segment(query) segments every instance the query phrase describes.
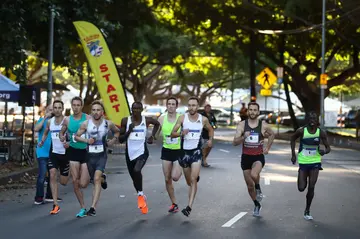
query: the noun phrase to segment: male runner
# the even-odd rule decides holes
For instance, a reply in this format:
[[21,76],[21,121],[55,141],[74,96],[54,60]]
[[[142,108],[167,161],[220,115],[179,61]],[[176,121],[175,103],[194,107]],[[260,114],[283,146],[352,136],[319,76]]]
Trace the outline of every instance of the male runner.
[[[199,102],[198,98],[194,97],[190,97],[188,101],[188,112],[178,118],[177,122],[172,131],[171,136],[172,138],[183,137],[182,143],[183,155],[179,160],[180,164],[183,168],[186,181],[189,187],[189,199],[188,206],[181,211],[185,216],[189,216],[190,214],[197,190],[197,183],[199,179],[202,155],[202,147],[201,134],[204,127],[208,130],[209,134],[209,140],[207,141],[208,147],[212,147],[212,142],[214,134],[214,131],[212,127],[207,118],[198,113]],[[183,131],[178,132],[181,126]]]
[[[306,208],[304,214],[304,220],[312,220],[313,218],[310,213],[310,208],[314,195],[315,185],[317,181],[319,173],[319,170],[323,170],[321,163],[321,158],[324,154],[328,154],[331,150],[330,145],[329,145],[326,132],[318,127],[318,115],[314,112],[308,112],[307,117],[308,125],[298,129],[293,135],[290,140],[291,144],[292,157],[291,160],[294,165],[296,162],[295,146],[296,142],[295,142],[300,136],[300,146],[298,152],[298,161],[299,165],[298,176],[298,180],[297,182],[299,191],[302,192],[306,189],[308,183],[308,191],[306,195]],[[320,142],[322,141],[325,147],[325,151],[320,149]],[[306,182],[309,180],[309,183]]]
[[[50,183],[47,184],[46,197],[44,194],[44,184],[47,171],[48,173],[47,167],[49,159],[49,155],[51,146],[51,138],[49,134],[44,143],[43,147],[36,146],[36,154],[38,162],[38,175],[36,187],[36,194],[34,204],[39,205],[44,203],[44,195],[45,197],[45,201],[53,201],[50,185]],[[38,136],[39,141],[41,140],[47,124],[48,120],[53,117],[52,113],[53,109],[51,104],[45,108],[46,109],[44,117],[40,118],[37,122],[34,128],[34,131],[39,133],[39,138]]]
[[[207,158],[212,148],[208,146],[207,142],[209,139],[209,133],[205,127],[202,132],[203,145],[202,154],[203,155],[202,162],[202,166],[205,167],[210,167],[210,166],[207,162]],[[212,127],[215,129],[217,128],[217,123],[216,119],[214,115],[211,111],[211,106],[210,104],[206,104],[204,108],[204,112],[201,114],[205,117],[207,117]]]
[[54,117],[47,122],[47,126],[44,133],[41,141],[38,146],[42,147],[43,146],[49,132],[50,130],[52,142],[52,152],[49,159],[48,166],[50,173],[50,183],[53,196],[53,208],[50,212],[50,214],[56,214],[60,212],[60,208],[58,204],[58,196],[57,171],[59,168],[60,174],[60,184],[65,186],[69,179],[69,161],[65,155],[68,144],[67,142],[61,142],[59,135],[64,120],[63,109],[64,111],[64,106],[63,102],[59,100],[55,100],[53,103],[53,111]]
[[[104,171],[106,166],[107,158],[107,147],[112,145],[118,140],[120,131],[112,122],[105,119],[104,116],[104,108],[103,104],[99,101],[94,101],[91,105],[91,118],[83,122],[80,127],[75,136],[75,140],[79,142],[83,142],[88,144],[87,151],[87,165],[91,179],[94,181],[93,197],[92,204],[90,208],[86,215],[92,216],[96,216],[96,206],[99,200],[101,191],[101,184]],[[114,135],[113,139],[106,141],[109,130],[110,132],[111,130]],[[82,136],[84,133],[88,134],[86,138]],[[86,213],[85,205],[81,207],[85,210]]]
[[[263,197],[260,186],[260,174],[265,164],[265,159],[264,154],[268,154],[275,137],[275,135],[270,126],[266,123],[258,119],[259,113],[259,104],[251,101],[248,105],[248,119],[239,123],[236,130],[236,134],[233,141],[233,145],[235,146],[243,144],[241,161],[241,166],[246,184],[247,184],[248,192],[255,205],[253,216],[260,216],[261,207],[260,203]],[[264,137],[265,135],[269,137],[267,145],[264,149]]]
[[65,133],[67,132],[70,140],[69,148],[67,148],[66,152],[66,156],[70,162],[70,170],[73,182],[74,192],[76,196],[81,207],[80,211],[75,217],[85,217],[87,212],[85,206],[83,195],[81,188],[85,188],[89,185],[90,179],[89,174],[86,162],[87,153],[86,148],[87,148],[87,144],[83,142],[79,142],[75,140],[75,136],[82,123],[91,117],[82,112],[83,106],[83,100],[79,97],[75,97],[71,100],[71,104],[73,115],[65,118],[62,126],[60,134],[60,139],[62,143],[66,141]]
[[[156,120],[150,117],[146,117],[141,115],[143,110],[143,106],[141,102],[134,102],[132,105],[132,115],[128,117],[122,119],[121,124],[120,135],[119,139],[120,143],[126,142],[126,152],[125,152],[127,167],[130,175],[133,181],[134,187],[138,194],[138,207],[141,211],[144,214],[148,213],[148,208],[146,200],[146,197],[143,192],[143,184],[142,175],[141,171],[145,164],[149,156],[149,154],[146,143],[152,144],[156,134],[161,124]],[[153,126],[152,134],[146,141],[146,135],[148,127],[151,123]]]
[[171,138],[171,134],[172,130],[175,125],[178,118],[181,115],[175,112],[178,106],[178,101],[175,97],[171,97],[167,99],[167,114],[160,116],[159,120],[161,127],[158,133],[162,130],[163,144],[161,155],[162,163],[162,167],[165,179],[166,189],[172,203],[168,212],[178,212],[179,209],[176,200],[172,180],[178,181],[181,176],[182,172],[181,168],[179,164],[178,160],[181,156],[181,145],[180,138]]

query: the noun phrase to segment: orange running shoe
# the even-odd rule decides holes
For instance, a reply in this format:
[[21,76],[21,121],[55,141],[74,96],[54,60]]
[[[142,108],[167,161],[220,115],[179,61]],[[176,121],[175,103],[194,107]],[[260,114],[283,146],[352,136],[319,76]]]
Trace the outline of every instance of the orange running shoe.
[[148,209],[146,200],[146,196],[145,195],[141,195],[141,197],[139,194],[138,199],[138,207],[141,211],[143,214],[147,214],[148,213]]
[[53,214],[58,214],[60,211],[60,207],[57,205],[53,205],[53,208],[51,212],[50,210],[50,214],[55,215]]

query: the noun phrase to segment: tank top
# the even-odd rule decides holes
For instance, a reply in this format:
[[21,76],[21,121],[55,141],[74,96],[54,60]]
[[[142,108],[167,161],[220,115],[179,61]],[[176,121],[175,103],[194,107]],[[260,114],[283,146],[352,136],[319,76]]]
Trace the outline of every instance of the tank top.
[[[134,127],[127,140],[127,143],[126,148],[130,161],[134,160],[135,159],[144,154],[145,150],[146,136],[147,131],[146,120],[145,116],[142,116],[142,120],[140,124],[139,125]],[[127,122],[126,131],[128,131],[129,127],[129,126],[132,122],[131,116],[129,116]]]
[[105,119],[104,118],[99,126],[95,125],[91,118],[88,121],[87,131],[86,129],[88,139],[89,138],[93,138],[95,140],[93,144],[87,146],[88,153],[95,154],[102,153],[106,152],[106,140],[109,129],[109,125],[107,120]]
[[189,129],[189,133],[188,134],[184,136],[183,143],[183,149],[185,150],[189,150],[200,149],[201,147],[201,137],[203,126],[203,121],[202,123],[203,117],[201,114],[198,114],[198,119],[194,122],[190,121],[188,114],[189,113],[186,113],[184,119],[183,125],[183,129]]
[[244,132],[250,132],[250,136],[245,139],[243,145],[242,154],[249,155],[262,155],[263,153],[263,140],[264,138],[262,134],[262,123],[259,119],[258,124],[259,125],[255,128],[251,128],[248,123],[248,120],[245,120],[245,125]]
[[55,117],[53,117],[50,121],[50,125],[49,129],[51,134],[52,146],[52,152],[57,154],[61,154],[64,155],[66,151],[66,150],[63,144],[60,140],[60,137],[59,137],[61,129],[63,124],[64,118],[63,119],[59,125],[55,124]]
[[[82,142],[78,142],[75,140],[75,136],[82,123],[86,120],[86,114],[84,113],[82,113],[82,115],[81,119],[77,120],[75,120],[72,114],[69,118],[68,128],[68,132],[70,137],[70,147],[72,147],[78,149],[86,149],[87,145],[86,143]],[[86,138],[85,135],[87,134],[84,134],[80,137]]]
[[314,134],[310,134],[310,133],[307,128],[308,127],[304,127],[304,131],[302,139],[300,140],[300,144],[298,158],[298,163],[301,164],[307,164],[320,163],[321,161],[321,156],[319,152],[320,140],[320,131],[319,127]]
[[[168,115],[167,113],[164,117],[163,126],[162,124],[163,143],[163,147],[169,149],[176,150],[181,148],[181,146],[180,137],[175,138],[171,138],[170,136],[173,129],[180,115],[181,114],[176,114],[176,118],[174,122],[169,122],[168,119]],[[178,133],[181,129],[179,127]]]

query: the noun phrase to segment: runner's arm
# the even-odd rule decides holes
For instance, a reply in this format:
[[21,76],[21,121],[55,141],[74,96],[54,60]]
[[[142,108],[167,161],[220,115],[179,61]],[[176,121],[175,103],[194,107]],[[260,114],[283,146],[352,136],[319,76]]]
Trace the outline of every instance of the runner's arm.
[[184,116],[185,115],[181,115],[181,117],[180,115],[171,133],[171,138],[177,138],[181,136],[182,134],[182,132],[179,133],[178,131],[182,124],[183,124]]
[[128,118],[126,117],[122,119],[121,122],[120,130],[119,135],[119,141],[120,143],[124,143],[127,139],[129,136],[131,132],[131,129],[129,129],[126,133],[126,129]]
[[63,122],[62,127],[60,131],[60,134],[59,134],[61,142],[64,142],[66,139],[64,135],[68,128],[68,126],[69,118],[67,117],[66,116]]
[[113,123],[109,121],[109,127],[112,132],[113,132],[114,136],[110,141],[113,141],[111,142],[109,143],[112,144],[113,144],[118,141],[118,140],[120,136],[120,129]]
[[321,156],[322,155],[330,153],[331,149],[331,148],[329,144],[326,131],[322,130],[320,130],[320,136],[321,140],[323,143],[325,147],[325,151],[321,150],[320,154],[321,152]]
[[164,119],[164,115],[163,115],[161,116],[160,116],[158,120],[160,124],[159,130],[157,132],[155,136],[157,138],[158,138],[162,129],[162,127]]
[[88,120],[87,120],[83,122],[77,132],[75,136],[75,140],[79,142],[88,143],[88,139],[82,138],[81,135],[82,135],[86,132],[88,124]]
[[209,134],[209,140],[211,140],[212,141],[214,137],[214,130],[210,123],[208,118],[204,117],[203,118],[203,125],[204,125],[203,127],[207,129]]
[[303,128],[298,128],[300,129],[297,129],[295,133],[291,136],[290,140],[290,144],[291,148],[292,156],[296,156],[295,149],[296,141],[303,133]]
[[39,132],[42,128],[45,122],[46,118],[45,117],[40,119],[39,119],[36,124],[34,128],[35,133],[36,132]]
[[152,138],[156,139],[155,137],[157,132],[159,129],[160,125],[159,121],[151,117],[145,117],[146,121],[146,123],[147,125],[152,124],[153,126],[152,135],[149,137],[154,137]]
[[271,129],[270,125],[266,123],[263,120],[262,125],[264,130],[264,134],[267,134],[268,136],[268,142],[266,148],[267,151],[269,151],[272,145],[275,138],[275,134],[273,130]]
[[48,120],[47,123],[46,128],[45,128],[43,136],[39,144],[40,145],[42,146],[46,139],[48,135],[50,124],[50,120]]
[[243,143],[245,137],[243,136],[244,130],[244,122],[246,121],[243,121],[239,122],[237,126],[235,135],[233,141],[233,145],[235,146],[239,145]]

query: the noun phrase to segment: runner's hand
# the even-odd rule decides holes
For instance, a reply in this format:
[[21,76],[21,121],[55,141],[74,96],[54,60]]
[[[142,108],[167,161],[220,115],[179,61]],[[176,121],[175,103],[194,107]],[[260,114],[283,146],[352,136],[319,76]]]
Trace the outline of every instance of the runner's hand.
[[153,144],[154,138],[154,136],[150,136],[147,140],[148,145],[149,144]]
[[189,133],[189,129],[183,129],[182,131],[182,135],[187,135]]
[[129,130],[127,130],[131,133],[135,126],[132,122],[129,126]]
[[295,166],[296,160],[296,156],[294,154],[291,159],[291,161]]
[[67,148],[65,149],[69,148],[69,143],[65,142],[63,143],[64,147],[65,148]]
[[245,131],[247,132],[244,132],[244,138],[246,138],[250,136],[250,132],[249,131]]
[[319,152],[321,156],[325,155],[326,154],[325,150],[320,149]]
[[88,144],[90,144],[90,145],[94,143],[95,141],[95,139],[94,138],[90,138],[89,140],[88,138]]

